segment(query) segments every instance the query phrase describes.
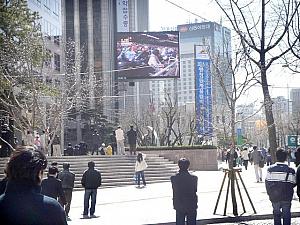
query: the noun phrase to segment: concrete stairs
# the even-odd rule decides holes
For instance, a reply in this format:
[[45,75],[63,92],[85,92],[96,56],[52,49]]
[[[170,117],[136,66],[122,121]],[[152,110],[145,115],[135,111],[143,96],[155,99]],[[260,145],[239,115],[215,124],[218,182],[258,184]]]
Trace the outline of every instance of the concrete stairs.
[[[88,167],[88,161],[95,161],[95,167],[101,172],[102,178],[102,184],[101,188],[115,187],[118,186],[134,185],[134,181],[133,179],[136,156],[124,155],[126,156],[116,155],[111,156],[101,155],[89,155],[87,156],[70,156],[52,157],[48,157],[48,166],[54,161],[58,163],[58,167],[61,172],[62,168],[62,164],[66,162],[70,163],[70,170],[75,173],[75,190],[82,190],[81,182],[81,178],[83,173]],[[177,165],[167,159],[166,159],[155,154],[147,154],[146,160],[148,167],[145,172],[145,178],[147,183],[170,182],[170,176],[176,173],[177,169]],[[5,165],[9,158],[0,158],[0,178],[4,178],[4,172]]]

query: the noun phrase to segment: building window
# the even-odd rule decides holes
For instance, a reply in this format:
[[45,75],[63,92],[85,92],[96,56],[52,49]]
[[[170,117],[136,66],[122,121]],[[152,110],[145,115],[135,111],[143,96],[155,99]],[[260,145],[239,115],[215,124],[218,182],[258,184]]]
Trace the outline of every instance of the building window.
[[51,59],[52,55],[50,50],[48,49],[46,50],[47,56],[47,57],[44,62],[44,63],[46,67],[50,67],[51,65]]
[[58,45],[60,45],[60,36],[56,35],[55,37],[54,35],[54,43]]
[[54,69],[58,71],[60,71],[60,55],[59,55],[55,53],[54,54]]

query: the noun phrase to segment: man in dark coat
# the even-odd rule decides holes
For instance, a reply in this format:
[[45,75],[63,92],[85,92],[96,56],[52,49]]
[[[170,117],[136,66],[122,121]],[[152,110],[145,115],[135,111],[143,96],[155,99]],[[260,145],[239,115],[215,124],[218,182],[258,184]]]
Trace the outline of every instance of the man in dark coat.
[[41,187],[41,192],[42,194],[55,199],[57,200],[59,196],[59,199],[60,197],[62,204],[63,202],[62,206],[66,204],[66,201],[62,187],[62,185],[61,180],[57,179],[57,168],[55,167],[49,167],[48,172],[48,176],[47,178],[42,180]]
[[89,205],[89,201],[91,197],[90,217],[95,217],[94,212],[95,214],[95,209],[97,193],[97,188],[100,187],[101,183],[101,173],[97,170],[93,167],[95,167],[95,163],[91,160],[88,164],[88,170],[85,171],[82,177],[81,182],[82,186],[85,188],[84,201],[84,206],[83,217],[86,218],[88,217]]
[[64,211],[60,204],[52,198],[40,194],[40,186],[43,172],[47,165],[47,160],[43,153],[36,151],[27,147],[22,146],[17,148],[13,153],[7,165],[6,169],[8,181],[5,193],[0,198],[0,218],[1,224],[18,225],[22,224],[31,225],[54,225],[52,224],[61,225],[67,225],[67,223]]
[[[64,194],[66,201],[65,208],[66,216],[68,217],[69,212],[72,199],[72,192],[74,187],[75,175],[72,171],[71,173],[69,169],[70,168],[70,164],[68,163],[63,163],[63,171],[61,171],[58,175],[58,179],[62,180],[61,181],[62,186]],[[61,199],[59,199],[59,201],[63,206],[63,203]]]
[[197,208],[197,204],[198,200],[196,192],[197,192],[197,183],[198,179],[196,176],[189,174],[188,170],[190,163],[189,159],[182,158],[178,161],[179,171],[175,176],[171,176],[171,180],[173,192],[173,205],[176,212],[176,225],[181,225],[185,224],[185,219],[187,216],[187,225],[196,225]]
[[273,209],[274,225],[282,224],[281,220],[283,219],[283,225],[291,224],[291,203],[293,198],[294,190],[293,190],[296,185],[296,179],[295,170],[284,163],[286,162],[288,153],[284,149],[280,149],[276,151],[276,156],[277,162],[268,168],[266,177],[265,182],[267,193],[272,204]]
[[133,128],[133,126],[130,126],[130,129],[127,133],[129,148],[131,156],[133,151],[135,156],[136,154],[136,145],[137,137],[137,133]]

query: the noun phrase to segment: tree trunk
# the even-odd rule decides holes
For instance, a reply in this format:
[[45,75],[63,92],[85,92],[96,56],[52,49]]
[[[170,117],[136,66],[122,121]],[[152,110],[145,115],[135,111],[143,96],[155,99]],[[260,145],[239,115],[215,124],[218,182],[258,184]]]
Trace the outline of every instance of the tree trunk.
[[272,101],[269,93],[268,84],[266,76],[266,72],[265,70],[261,70],[262,88],[264,97],[264,101],[265,113],[268,130],[268,134],[270,150],[271,155],[272,159],[272,163],[276,161],[276,155],[275,155],[277,147],[276,136],[276,129],[274,121],[273,113],[272,108]]

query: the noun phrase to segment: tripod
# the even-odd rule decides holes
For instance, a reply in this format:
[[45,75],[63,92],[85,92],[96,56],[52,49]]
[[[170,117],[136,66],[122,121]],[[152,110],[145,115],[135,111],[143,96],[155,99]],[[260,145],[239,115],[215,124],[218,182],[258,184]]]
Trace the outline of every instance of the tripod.
[[254,212],[256,215],[256,211],[253,204],[245,185],[241,176],[240,173],[242,171],[240,167],[236,169],[223,169],[224,175],[224,176],[217,200],[214,211],[214,216],[216,213],[217,209],[220,198],[225,181],[226,177],[228,177],[228,182],[226,196],[224,211],[223,215],[225,216],[226,214],[228,200],[229,190],[230,184],[231,186],[231,192],[233,207],[233,214],[237,217],[238,213],[235,195],[234,186],[235,182],[238,189],[238,191],[242,205],[244,214],[246,211],[245,207],[240,188],[236,174],[238,175],[241,182]]

